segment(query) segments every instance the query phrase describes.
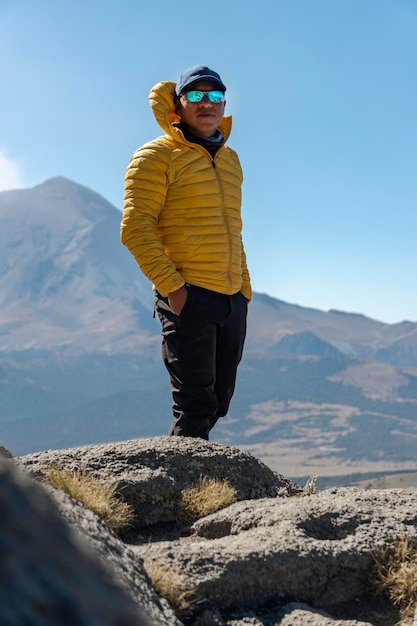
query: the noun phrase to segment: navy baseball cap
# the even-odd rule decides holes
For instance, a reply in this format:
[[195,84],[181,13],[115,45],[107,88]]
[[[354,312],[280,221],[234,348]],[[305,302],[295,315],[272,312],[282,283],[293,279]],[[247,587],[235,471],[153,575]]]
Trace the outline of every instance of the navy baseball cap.
[[176,85],[175,91],[177,96],[179,96],[191,86],[195,83],[202,81],[212,82],[217,88],[223,92],[225,92],[226,88],[221,79],[218,73],[206,66],[202,65],[198,65],[184,71],[181,75]]

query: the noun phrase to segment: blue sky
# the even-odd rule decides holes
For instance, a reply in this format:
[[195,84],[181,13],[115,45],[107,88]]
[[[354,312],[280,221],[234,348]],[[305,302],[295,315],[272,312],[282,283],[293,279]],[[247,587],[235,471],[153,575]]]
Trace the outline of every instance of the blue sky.
[[55,175],[65,176],[96,191],[121,210],[124,172],[129,159],[137,147],[161,133],[148,106],[148,90],[160,80],[176,80],[183,69],[204,62],[218,71],[228,87],[226,112],[233,115],[233,131],[229,142],[239,153],[245,175],[243,213],[245,243],[254,290],[301,306],[357,312],[388,323],[417,319],[417,77],[417,0],[259,0],[250,4],[235,0],[212,0],[208,3],[160,0],[145,2],[138,0],[0,0],[0,189],[34,186]]

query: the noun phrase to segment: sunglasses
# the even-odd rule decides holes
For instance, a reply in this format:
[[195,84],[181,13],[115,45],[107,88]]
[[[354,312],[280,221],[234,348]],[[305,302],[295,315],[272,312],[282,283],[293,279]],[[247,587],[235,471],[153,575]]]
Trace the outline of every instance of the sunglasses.
[[205,91],[197,90],[192,90],[194,91],[189,91],[184,94],[188,101],[194,103],[200,103],[203,99],[206,95],[208,99],[211,103],[219,103],[225,101],[225,95],[223,92],[216,90]]

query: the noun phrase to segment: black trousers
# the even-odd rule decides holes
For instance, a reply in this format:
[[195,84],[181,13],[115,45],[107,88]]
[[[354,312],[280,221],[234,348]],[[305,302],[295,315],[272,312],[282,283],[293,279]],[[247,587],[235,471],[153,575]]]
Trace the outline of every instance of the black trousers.
[[171,311],[167,299],[156,292],[155,300],[156,310],[162,325],[162,353],[164,362],[170,376],[173,401],[173,421],[169,434],[209,439],[209,433],[219,418],[226,415],[235,387],[237,368],[242,356],[246,332],[247,299],[239,292],[231,296],[217,293],[194,285],[189,285],[186,303],[179,317]]

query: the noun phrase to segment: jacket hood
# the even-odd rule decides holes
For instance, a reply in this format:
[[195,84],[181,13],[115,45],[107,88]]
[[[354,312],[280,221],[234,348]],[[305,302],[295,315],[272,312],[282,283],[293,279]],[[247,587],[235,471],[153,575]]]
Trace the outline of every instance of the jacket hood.
[[[175,89],[176,83],[169,81],[161,81],[154,86],[150,91],[149,96],[150,105],[156,121],[166,134],[172,137],[183,141],[183,135],[180,129],[176,128],[174,125],[179,123],[181,118],[175,111]],[[223,135],[225,142],[229,138],[232,125],[232,116],[224,116],[219,128]]]

